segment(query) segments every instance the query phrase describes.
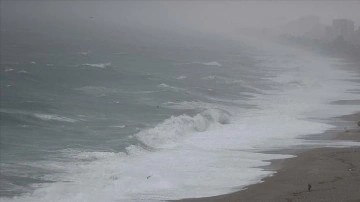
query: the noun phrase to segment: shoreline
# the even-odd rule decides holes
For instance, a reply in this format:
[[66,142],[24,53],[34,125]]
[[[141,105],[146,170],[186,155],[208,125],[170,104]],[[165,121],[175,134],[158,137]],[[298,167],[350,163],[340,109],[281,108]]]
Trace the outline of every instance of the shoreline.
[[[247,186],[242,190],[227,194],[216,196],[200,198],[184,199],[178,200],[182,202],[208,202],[217,201],[221,202],[244,201],[274,202],[317,201],[331,202],[346,201],[360,201],[360,194],[359,190],[360,184],[360,147],[331,148],[327,147],[308,149],[294,151],[296,157],[288,159],[272,160],[270,165],[265,168],[265,169],[278,171],[273,175],[265,178],[259,183]],[[360,111],[355,114],[337,117],[344,121],[349,123],[351,128],[337,129],[336,135],[330,134],[330,140],[344,140],[360,142],[360,128],[357,124],[360,119]],[[312,184],[311,192],[308,191],[308,184]],[[325,134],[334,133],[334,131],[328,131]]]
[[[230,193],[216,196],[197,198],[187,198],[174,201],[187,202],[211,202],[215,201],[222,202],[254,202],[296,202],[300,201],[309,202],[337,202],[341,201],[354,202],[360,202],[360,146],[339,148],[322,146],[322,147],[297,148],[278,151],[281,153],[295,155],[295,157],[286,159],[270,160],[270,165],[262,167],[264,170],[276,171],[273,175],[263,178],[259,183],[249,185],[240,190]],[[306,140],[349,141],[360,142],[360,110],[351,114],[338,117],[333,117],[332,121],[336,128],[320,134],[305,136],[301,138]],[[348,63],[339,65],[342,68],[360,75],[359,63],[358,58],[350,58],[339,56]],[[331,103],[335,105],[355,105],[360,106],[360,100],[339,100]],[[354,83],[360,83],[360,79],[353,78]],[[311,192],[308,192],[308,184],[312,184]],[[353,89],[353,93],[360,93],[360,90]]]

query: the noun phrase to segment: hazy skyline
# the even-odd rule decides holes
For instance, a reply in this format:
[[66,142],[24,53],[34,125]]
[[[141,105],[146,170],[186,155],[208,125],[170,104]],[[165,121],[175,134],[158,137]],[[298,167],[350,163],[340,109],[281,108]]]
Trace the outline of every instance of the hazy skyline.
[[223,33],[231,33],[241,28],[268,28],[280,26],[290,21],[306,15],[316,15],[321,17],[323,23],[330,24],[332,19],[339,18],[348,18],[355,22],[357,28],[360,24],[360,1],[261,1],[148,1],[89,1],[85,5],[83,0],[81,4],[76,1],[11,1],[13,2],[3,1],[1,11],[2,22],[13,18],[22,20],[45,21],[52,18],[60,22],[66,22],[77,23],[76,19],[83,19],[94,18],[96,24],[107,24],[114,27],[129,26],[146,28],[156,30],[170,30],[178,32],[187,31],[199,31]]

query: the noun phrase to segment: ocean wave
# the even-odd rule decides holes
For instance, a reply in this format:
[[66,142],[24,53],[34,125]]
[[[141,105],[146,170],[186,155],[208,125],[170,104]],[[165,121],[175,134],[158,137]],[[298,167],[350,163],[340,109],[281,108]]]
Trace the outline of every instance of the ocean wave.
[[163,89],[170,90],[175,92],[186,91],[185,89],[178,87],[173,86],[163,83],[160,84],[156,87]]
[[67,150],[69,151],[63,151],[63,154],[66,154],[66,156],[79,160],[86,161],[93,161],[108,158],[117,158],[115,157],[120,156],[122,157],[127,155],[121,152],[120,153],[108,152],[97,152],[91,151],[85,152],[87,151]]
[[126,52],[117,52],[113,54],[117,55],[128,55],[130,53]]
[[124,92],[120,89],[108,88],[107,87],[99,86],[84,86],[82,87],[73,89],[76,90],[81,91],[87,94],[93,95],[100,96],[104,94],[108,94],[119,93]]
[[185,76],[179,76],[175,79],[180,80],[182,80],[188,78]]
[[101,68],[105,68],[111,66],[111,63],[109,62],[107,63],[90,64],[88,63],[82,64],[83,66],[87,66]]
[[224,110],[210,109],[205,111],[194,116],[184,115],[177,116],[173,116],[163,122],[159,124],[155,127],[142,131],[135,135],[137,139],[146,145],[153,148],[169,148],[178,146],[182,139],[191,134],[203,132],[217,126],[230,123],[230,113]]
[[24,70],[19,70],[21,71],[17,71],[17,73],[22,74],[28,74],[28,71]]
[[130,93],[135,94],[151,94],[156,92],[160,92],[158,91],[153,91],[147,90],[149,91],[133,91]]
[[213,66],[222,67],[222,64],[218,63],[220,62],[214,61],[210,61],[212,62],[207,62],[199,63],[207,66]]
[[219,76],[215,76],[211,75],[212,76],[208,76],[201,78],[204,80],[214,80],[216,82],[224,84],[245,84],[246,82],[242,80],[234,79],[226,77]]
[[15,70],[16,69],[6,67],[4,71],[5,72],[10,72]]
[[196,101],[185,101],[181,102],[167,102],[163,104],[163,107],[172,109],[187,110],[197,110],[214,109],[219,108],[219,105],[204,102]]
[[44,121],[54,121],[67,122],[72,123],[77,122],[77,120],[59,115],[55,114],[49,114],[39,113],[28,111],[24,111],[13,109],[0,109],[0,112],[10,114],[21,115],[33,117],[37,118]]
[[76,54],[79,54],[85,56],[87,56],[92,52],[90,51],[81,51]]
[[158,87],[165,88],[171,87],[170,86],[164,83],[162,83],[158,85]]
[[68,122],[73,123],[77,121],[77,120],[71,118],[65,117],[59,115],[53,114],[44,114],[37,113],[33,114],[35,117],[45,121],[55,121]]
[[117,128],[121,128],[121,129],[126,127],[126,125],[114,125],[109,127]]

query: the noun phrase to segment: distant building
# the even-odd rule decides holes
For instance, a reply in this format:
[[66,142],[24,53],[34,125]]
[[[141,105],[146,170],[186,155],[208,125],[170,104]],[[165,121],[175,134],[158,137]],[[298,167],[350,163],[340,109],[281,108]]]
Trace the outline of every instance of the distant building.
[[295,20],[291,21],[278,29],[278,34],[287,37],[292,37],[296,38],[300,40],[312,40],[317,42],[326,43],[330,44],[333,43],[353,45],[360,45],[360,26],[356,30],[354,21],[347,19],[334,19],[331,25],[326,25],[321,23],[319,16],[306,16]]
[[355,32],[355,28],[354,23],[352,20],[344,19],[336,19],[332,21],[332,25],[331,27],[327,29],[328,34],[328,39],[333,40],[339,37],[344,37],[342,38],[346,41],[351,41],[353,36]]
[[315,25],[310,29],[310,30],[305,33],[304,33],[303,37],[308,38],[306,39],[311,39],[324,40],[326,37],[326,31],[327,27],[324,25],[319,23]]
[[302,37],[307,33],[312,30],[314,31],[312,32],[318,32],[318,30],[315,30],[315,28],[320,26],[320,17],[316,16],[306,16],[290,22],[281,27],[280,33],[288,36]]
[[360,27],[354,32],[354,36],[353,34],[352,40],[353,44],[360,45]]

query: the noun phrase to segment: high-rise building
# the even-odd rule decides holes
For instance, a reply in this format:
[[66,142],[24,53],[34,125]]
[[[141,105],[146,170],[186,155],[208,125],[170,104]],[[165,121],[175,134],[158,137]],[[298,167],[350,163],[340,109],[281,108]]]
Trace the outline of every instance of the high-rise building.
[[360,45],[360,25],[357,30],[355,32],[353,36],[353,43],[357,45]]
[[353,35],[355,31],[355,28],[354,23],[352,20],[344,19],[334,19],[332,23],[331,32],[330,34],[332,39],[334,39],[340,36],[346,41],[349,41]]

